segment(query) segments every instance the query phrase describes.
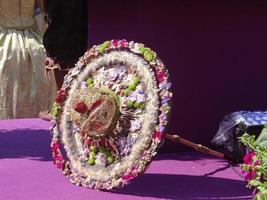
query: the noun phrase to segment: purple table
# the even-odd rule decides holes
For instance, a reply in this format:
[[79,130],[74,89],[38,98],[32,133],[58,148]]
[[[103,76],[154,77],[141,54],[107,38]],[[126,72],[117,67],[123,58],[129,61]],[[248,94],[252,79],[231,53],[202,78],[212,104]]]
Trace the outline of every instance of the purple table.
[[102,199],[156,199],[160,198],[167,199],[186,199],[190,200],[219,199],[229,200],[236,199],[251,199],[250,194],[252,193],[246,188],[242,179],[231,169],[227,167],[227,163],[222,160],[216,159],[193,152],[187,152],[158,155],[152,163],[146,173],[133,181],[133,183],[120,190],[116,190],[109,192],[94,191],[73,185],[54,167],[51,160],[49,144],[50,142],[50,136],[48,132],[49,123],[38,119],[25,119],[21,120],[0,120],[0,200],[82,200],[89,199],[93,200]]

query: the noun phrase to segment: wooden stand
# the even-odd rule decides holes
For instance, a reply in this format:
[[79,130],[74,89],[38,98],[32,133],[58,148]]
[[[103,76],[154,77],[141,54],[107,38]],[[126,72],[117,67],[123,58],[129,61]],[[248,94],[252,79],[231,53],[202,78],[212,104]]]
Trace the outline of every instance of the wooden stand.
[[231,157],[222,153],[211,149],[207,147],[200,144],[197,144],[183,138],[177,135],[174,135],[166,134],[165,137],[170,140],[177,143],[180,143],[195,149],[197,151],[202,153],[207,154],[223,159],[227,160],[229,162],[235,163],[236,161]]

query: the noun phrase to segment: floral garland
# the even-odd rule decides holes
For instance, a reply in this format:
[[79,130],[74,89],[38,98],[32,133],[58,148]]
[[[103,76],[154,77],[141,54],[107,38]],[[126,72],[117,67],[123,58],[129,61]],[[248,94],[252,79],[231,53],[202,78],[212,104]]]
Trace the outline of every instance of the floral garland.
[[168,114],[170,110],[170,102],[172,95],[170,91],[170,85],[168,72],[161,60],[157,57],[156,53],[142,44],[123,40],[111,40],[99,45],[94,46],[81,57],[76,65],[65,78],[62,88],[58,91],[55,103],[52,110],[53,117],[51,129],[52,139],[51,146],[54,163],[73,183],[90,188],[105,190],[121,187],[144,172],[163,140],[163,135],[168,119]]
[[247,146],[248,150],[247,154],[244,157],[244,164],[241,165],[242,171],[243,174],[247,183],[247,186],[254,189],[253,196],[254,194],[254,200],[265,200],[267,196],[267,148],[263,148],[256,140],[255,142],[255,136],[247,134],[245,134],[239,139]]

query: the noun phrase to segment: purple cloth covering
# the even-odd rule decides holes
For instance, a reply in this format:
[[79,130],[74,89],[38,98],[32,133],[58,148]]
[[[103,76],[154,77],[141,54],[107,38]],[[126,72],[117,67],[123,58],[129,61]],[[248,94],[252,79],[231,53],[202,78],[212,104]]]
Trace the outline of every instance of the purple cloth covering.
[[233,170],[228,167],[226,162],[222,160],[212,158],[198,153],[192,152],[165,154],[158,155],[152,163],[145,174],[136,179],[129,185],[120,190],[114,190],[110,192],[106,192],[96,191],[75,186],[68,181],[53,164],[51,159],[49,143],[50,143],[50,136],[48,132],[49,123],[38,119],[25,119],[21,120],[0,120],[0,200],[55,200],[114,199],[122,200],[133,199],[155,199],[159,198],[168,199],[186,199],[190,200],[219,199],[251,199],[250,195],[251,191],[247,190],[243,181]]

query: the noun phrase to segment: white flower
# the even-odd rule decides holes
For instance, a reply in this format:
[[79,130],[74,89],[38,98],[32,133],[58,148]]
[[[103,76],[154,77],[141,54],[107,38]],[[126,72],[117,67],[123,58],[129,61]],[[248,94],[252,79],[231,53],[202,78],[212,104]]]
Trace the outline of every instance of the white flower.
[[79,70],[83,67],[83,63],[80,61],[78,61],[77,64],[77,66]]
[[141,87],[140,88],[140,84],[135,91],[131,91],[128,96],[128,99],[132,101],[134,101],[138,103],[142,103],[146,101],[146,97]]
[[118,75],[118,79],[121,79],[122,77],[126,72],[126,68],[122,66],[118,66],[114,68],[114,69]]
[[116,80],[118,76],[118,73],[114,70],[110,70],[106,72],[105,77],[108,81],[112,82]]
[[80,69],[79,69],[75,67],[71,69],[70,68],[69,74],[70,72],[71,76],[75,76],[79,74],[80,73]]
[[143,45],[145,44],[138,43],[134,43],[133,48],[132,46],[131,50],[136,53],[140,53],[140,48],[145,46]]
[[139,120],[132,120],[131,123],[130,131],[133,132],[140,129],[141,128],[141,124]]
[[134,76],[133,74],[129,74],[125,77],[127,78],[123,81],[126,85],[127,84],[131,83]]
[[105,166],[106,164],[106,158],[105,154],[101,153],[99,153],[96,155],[95,164],[98,165]]
[[145,93],[144,92],[142,86],[139,84],[136,88],[136,93],[141,94]]
[[86,89],[87,87],[87,83],[84,81],[83,80],[80,84],[81,89]]
[[138,94],[137,96],[136,94],[136,102],[141,103],[145,102],[146,98],[145,100],[145,95]]
[[105,80],[109,82],[113,82],[117,80],[117,79],[121,79],[122,76],[126,73],[126,69],[124,67],[120,66],[116,66],[116,67],[110,69],[106,69],[103,67],[97,72],[99,72],[98,79],[100,79]]

